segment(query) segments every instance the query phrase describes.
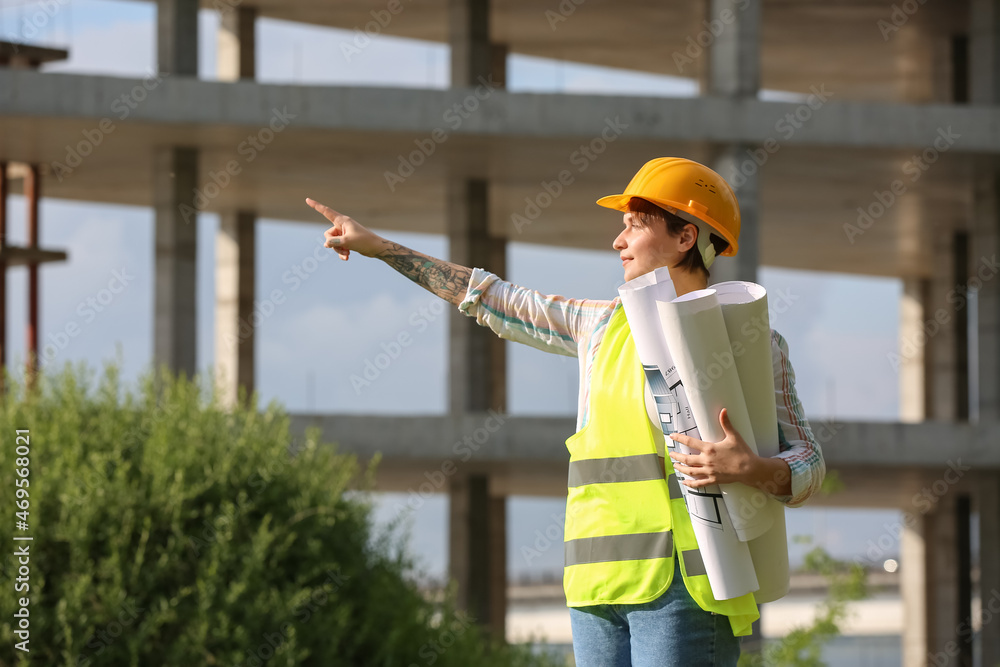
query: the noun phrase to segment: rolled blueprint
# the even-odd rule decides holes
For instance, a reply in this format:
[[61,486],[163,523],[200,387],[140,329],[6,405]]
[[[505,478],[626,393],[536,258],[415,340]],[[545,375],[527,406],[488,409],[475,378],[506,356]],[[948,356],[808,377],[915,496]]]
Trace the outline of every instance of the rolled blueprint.
[[[731,423],[753,451],[757,451],[747,407],[715,289],[695,290],[671,301],[657,300],[656,305],[666,342],[687,392],[694,418],[703,436],[702,440],[717,442],[726,438],[719,420],[721,409],[726,408]],[[768,495],[758,488],[737,482],[720,485],[729,515],[740,541],[749,541],[762,535],[774,524],[773,515],[753,509],[767,505]]]
[[[770,329],[766,293],[763,287],[752,282],[728,281],[711,286],[717,294],[744,394],[754,436],[760,456],[772,457],[779,452]],[[769,495],[767,505],[756,510],[770,514],[773,518],[773,525],[766,533],[748,543],[760,588],[754,595],[758,603],[774,601],[786,595],[789,589],[789,567],[784,505]]]
[[[676,295],[667,267],[662,267],[628,282],[618,289],[637,352],[656,403],[661,429],[665,436],[676,431],[700,439],[686,393],[668,349],[660,325],[656,304],[657,299],[670,300]],[[717,600],[730,599],[759,589],[748,544],[739,540],[722,500],[722,493],[718,484],[694,489],[680,485],[713,594]],[[667,450],[690,454],[697,453],[666,437]],[[680,473],[676,473],[679,480],[686,477]]]

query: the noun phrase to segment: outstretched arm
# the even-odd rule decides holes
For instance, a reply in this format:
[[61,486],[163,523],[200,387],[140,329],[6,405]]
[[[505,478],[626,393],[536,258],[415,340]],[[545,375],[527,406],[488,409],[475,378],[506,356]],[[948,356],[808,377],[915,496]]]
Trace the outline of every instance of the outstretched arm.
[[330,221],[333,226],[325,232],[327,247],[334,248],[343,260],[348,261],[351,249],[365,256],[380,259],[405,276],[437,296],[458,306],[464,298],[472,275],[472,269],[448,261],[435,258],[379,236],[351,218],[311,199],[306,199],[307,203]]
[[352,249],[366,256],[381,259],[401,273],[437,296],[459,307],[460,312],[476,319],[478,324],[489,327],[500,337],[529,345],[545,351],[577,357],[579,343],[603,320],[609,317],[617,302],[582,299],[568,299],[558,295],[549,295],[512,284],[482,269],[474,269],[423,254],[378,236],[353,219],[311,199],[306,199],[307,203],[330,221],[333,226],[325,232],[326,246],[335,249],[343,260],[347,260]]
[[379,248],[373,256],[381,260],[411,280],[422,286],[441,298],[446,300],[457,306],[465,296],[473,269],[444,260],[438,259],[385,239],[381,239]]

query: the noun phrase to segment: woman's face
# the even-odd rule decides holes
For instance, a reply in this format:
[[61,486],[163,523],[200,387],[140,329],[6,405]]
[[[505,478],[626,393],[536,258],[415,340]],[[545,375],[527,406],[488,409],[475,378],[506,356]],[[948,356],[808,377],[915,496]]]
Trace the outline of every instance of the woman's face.
[[613,248],[618,251],[623,262],[624,280],[629,281],[662,266],[674,267],[695,244],[697,229],[693,224],[686,225],[681,233],[675,237],[668,234],[666,222],[662,220],[648,217],[648,224],[643,224],[636,212],[628,211],[623,214],[624,229],[613,242]]

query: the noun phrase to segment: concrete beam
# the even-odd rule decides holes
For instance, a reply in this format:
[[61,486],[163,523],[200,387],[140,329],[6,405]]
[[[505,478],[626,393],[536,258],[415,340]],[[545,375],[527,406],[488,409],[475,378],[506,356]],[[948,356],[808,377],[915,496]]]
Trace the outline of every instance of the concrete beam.
[[[766,12],[768,35],[762,56],[765,87],[776,90],[805,91],[815,82],[825,82],[846,99],[899,99],[921,104],[932,100],[934,71],[931,51],[967,27],[967,2],[908,4],[894,12],[891,3],[859,2],[855,0],[831,0],[820,3],[797,3],[786,11]],[[565,1],[541,6],[536,3],[493,2],[492,40],[509,44],[512,53],[671,76],[694,76],[695,64],[684,65],[683,57],[704,63],[702,51],[726,25],[719,20],[715,25],[703,25],[705,1],[654,3],[642,2],[589,3]],[[367,4],[319,2],[315,0],[252,0],[266,18],[339,28],[351,33],[373,25],[381,34],[446,44],[450,42],[449,2]],[[220,0],[202,0],[203,9],[212,9]],[[746,2],[740,12],[761,5],[757,2]]]
[[36,69],[44,63],[56,62],[68,59],[68,51],[64,49],[58,49],[31,45],[0,40],[0,67],[7,67]]
[[0,257],[7,267],[22,266],[26,266],[32,264],[39,264],[65,261],[67,258],[67,251],[47,250],[35,247],[23,247],[6,245],[0,248]]
[[197,184],[198,152],[192,149],[172,147],[157,150],[154,155],[155,271],[154,300],[154,362],[156,366],[165,364],[174,372],[184,371],[189,378],[194,375],[196,368],[196,272],[197,224],[194,201]]
[[[346,450],[366,459],[381,451],[385,458],[406,461],[431,460],[454,460],[475,465],[491,466],[511,461],[526,461],[539,466],[546,464],[568,465],[569,458],[564,442],[575,430],[575,417],[514,417],[497,413],[480,412],[452,416],[400,417],[352,414],[292,415],[292,429],[301,433],[308,424],[320,427],[325,439],[338,442]],[[833,468],[867,466],[883,473],[902,468],[925,469],[935,474],[953,465],[1000,470],[1000,423],[968,423],[931,420],[920,424],[873,422],[810,423],[827,463]]]
[[255,216],[251,211],[226,212],[220,216],[220,225],[216,240],[216,292],[215,363],[217,376],[220,381],[224,403],[231,405],[236,403],[241,387],[250,395],[255,389],[254,356],[256,324],[253,320],[256,246],[255,241]]
[[[939,137],[950,143],[949,152],[1000,154],[1000,126],[995,121],[996,109],[962,105],[908,105],[828,100],[792,133],[782,132],[780,123],[801,109],[800,103],[712,97],[664,98],[516,93],[497,90],[481,101],[476,113],[470,114],[452,134],[509,137],[592,139],[606,129],[609,119],[624,127],[620,141],[670,140],[692,142],[764,144],[769,139],[781,146],[792,145],[866,149],[893,148],[925,150]],[[378,132],[404,132],[423,137],[443,128],[442,111],[467,101],[467,89],[425,90],[361,87],[332,87],[220,83],[168,77],[157,84],[156,94],[130,111],[129,123],[160,123],[214,127],[265,127],[274,119],[275,109],[294,116],[294,128]],[[108,116],[123,92],[142,84],[142,80],[0,69],[0,116],[37,116],[102,119]],[[828,93],[817,87],[815,105]]]
[[157,60],[159,73],[188,77],[198,77],[198,0],[157,0]]

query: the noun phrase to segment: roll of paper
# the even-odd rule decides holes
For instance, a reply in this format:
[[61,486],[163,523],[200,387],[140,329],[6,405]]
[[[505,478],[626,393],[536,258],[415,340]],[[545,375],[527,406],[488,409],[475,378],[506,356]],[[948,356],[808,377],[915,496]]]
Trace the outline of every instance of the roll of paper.
[[[690,292],[671,301],[658,300],[656,306],[667,345],[686,390],[694,418],[705,441],[718,442],[726,437],[719,420],[720,411],[725,407],[732,425],[756,454],[757,450],[746,404],[722,313],[715,290],[705,289]],[[773,515],[754,509],[766,506],[769,497],[761,489],[737,482],[720,485],[727,510],[739,539],[745,542],[759,537],[773,526]]]
[[[765,289],[756,283],[740,281],[728,281],[711,286],[717,294],[745,398],[754,437],[760,455],[770,457],[779,453],[779,442],[772,357],[771,331]],[[749,542],[749,547],[760,588],[754,595],[758,603],[771,602],[786,595],[790,586],[787,537],[783,504],[769,496],[767,504],[758,510],[771,516],[774,523],[767,532]]]
[[[649,388],[655,400],[661,428],[668,450],[689,454],[697,453],[666,437],[671,433],[680,432],[700,439],[685,389],[670,354],[662,331],[656,306],[657,300],[671,301],[676,295],[667,268],[663,267],[626,283],[618,289],[639,358],[643,366]],[[726,510],[719,484],[695,489],[680,485],[713,594],[719,600],[730,599],[759,589],[748,544],[739,539]],[[680,473],[676,473],[679,480],[686,477]]]

